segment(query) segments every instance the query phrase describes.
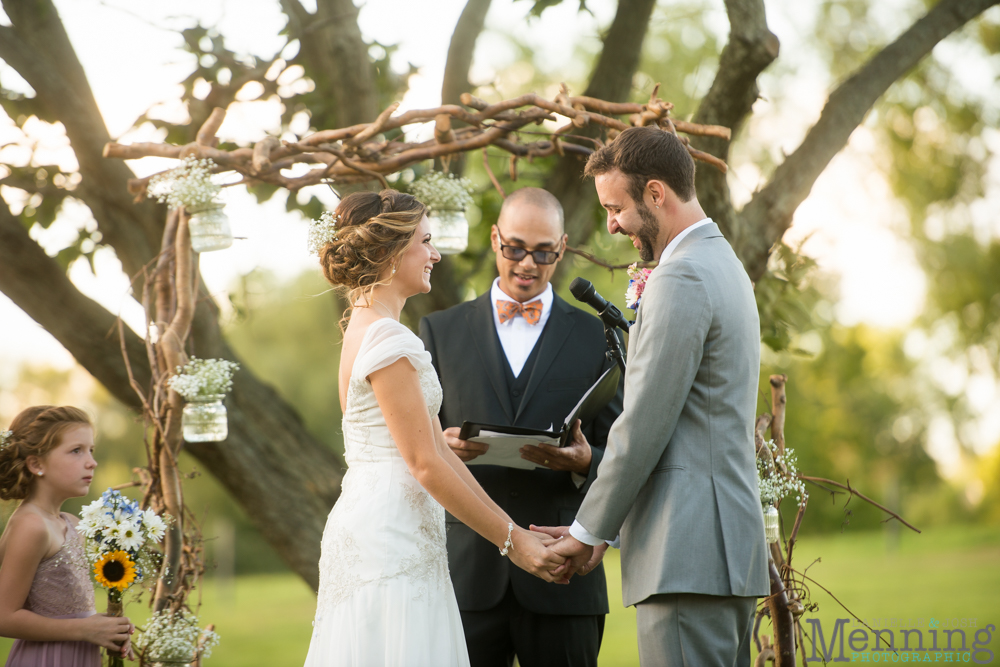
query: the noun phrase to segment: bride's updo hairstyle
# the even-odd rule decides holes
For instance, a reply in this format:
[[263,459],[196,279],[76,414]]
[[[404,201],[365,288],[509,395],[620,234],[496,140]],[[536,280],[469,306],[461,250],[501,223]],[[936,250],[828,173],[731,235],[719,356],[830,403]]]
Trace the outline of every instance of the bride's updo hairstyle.
[[320,250],[319,255],[324,276],[331,284],[345,291],[349,307],[363,297],[367,298],[374,285],[387,282],[398,259],[408,248],[416,229],[426,212],[426,207],[412,195],[399,192],[393,189],[386,189],[378,193],[358,191],[343,198],[334,213],[335,233]]
[[25,409],[15,417],[8,430],[0,429],[0,500],[23,500],[28,496],[34,481],[34,476],[28,468],[27,459],[31,456],[42,458],[58,445],[63,434],[75,426],[93,424],[86,412],[71,406],[59,407],[44,405]]

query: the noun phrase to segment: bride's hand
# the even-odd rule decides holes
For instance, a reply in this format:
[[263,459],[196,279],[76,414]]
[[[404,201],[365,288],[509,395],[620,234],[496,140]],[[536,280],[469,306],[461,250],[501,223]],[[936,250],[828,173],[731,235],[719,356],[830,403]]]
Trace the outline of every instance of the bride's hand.
[[549,536],[545,536],[516,527],[511,537],[513,545],[508,552],[508,556],[515,565],[536,576],[550,582],[558,582],[563,577],[553,575],[552,572],[565,562],[565,558],[554,553],[543,544],[543,539],[550,540]]

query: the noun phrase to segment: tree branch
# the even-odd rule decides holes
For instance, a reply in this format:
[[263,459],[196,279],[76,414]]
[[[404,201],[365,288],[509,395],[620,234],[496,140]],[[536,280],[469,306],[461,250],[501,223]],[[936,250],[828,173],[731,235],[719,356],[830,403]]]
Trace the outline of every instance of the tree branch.
[[[620,0],[612,23],[603,41],[603,48],[593,70],[584,96],[614,102],[623,102],[627,100],[632,89],[632,81],[640,61],[642,47],[656,0]],[[567,231],[571,245],[582,245],[591,237],[599,219],[595,214],[596,194],[593,185],[583,179],[583,168],[585,161],[574,155],[567,155],[561,159],[545,183],[545,188],[557,197],[563,205]]]
[[476,43],[484,27],[485,21],[492,0],[468,0],[458,20],[450,42],[444,71],[441,98],[443,104],[458,104],[462,94],[472,91],[472,85],[468,78]]
[[[737,133],[759,95],[757,77],[778,56],[779,46],[777,37],[768,30],[763,0],[726,0],[725,4],[731,28],[728,42],[721,54],[717,73],[711,87],[699,106],[694,118],[697,123],[722,125]],[[736,227],[736,215],[731,203],[729,187],[725,175],[712,170],[701,169],[696,172],[696,186],[700,201],[706,212],[719,225],[721,230],[731,241],[743,231]],[[727,160],[731,141],[711,137],[697,137],[692,142],[695,147]]]
[[[0,290],[20,308],[48,331],[85,367],[106,387],[127,406],[137,409],[141,407],[137,395],[132,391],[128,372],[119,346],[116,317],[79,291],[68,278],[59,264],[45,253],[4,203],[0,202]],[[134,332],[126,330],[126,350],[137,382],[145,387],[150,380],[144,344]]]
[[836,486],[849,492],[850,495],[858,497],[893,517],[915,532],[920,533],[922,532],[904,519],[899,515],[864,495],[848,484],[843,484],[829,479],[798,475],[799,479],[813,483],[819,486],[826,485]]
[[[476,42],[483,30],[486,16],[492,0],[468,0],[457,22],[450,41],[444,72],[441,95],[442,104],[458,104],[463,94],[472,92],[473,87],[469,79],[469,73],[473,59]],[[464,171],[466,157],[464,153],[447,162],[448,171],[460,176]],[[437,169],[443,169],[445,164],[439,159],[434,162]]]
[[303,66],[306,74],[314,82],[319,93],[315,97],[321,105],[310,109],[314,117],[340,125],[364,122],[375,116],[378,105],[374,68],[368,55],[368,46],[363,39],[357,22],[358,8],[349,0],[322,0],[317,3],[317,13],[311,14],[296,0],[282,0],[281,4],[289,18],[289,35],[301,41],[300,53],[291,61]]
[[741,224],[747,228],[747,234],[734,239],[734,247],[747,269],[751,280],[757,281],[765,271],[771,247],[780,239],[791,224],[794,211],[808,195],[814,183],[833,157],[845,146],[851,134],[881,95],[896,81],[915,66],[943,39],[991,6],[998,4],[998,0],[941,0],[930,11],[837,88],[830,96],[817,123],[810,130],[801,144],[776,170],[769,183],[753,197],[740,214]]
[[6,29],[0,43],[0,57],[30,84],[48,115],[61,121],[78,160],[83,180],[73,194],[91,209],[106,242],[114,248],[127,273],[134,275],[157,253],[162,225],[162,209],[150,201],[134,207],[124,185],[134,175],[124,163],[102,159],[103,146],[110,138],[84,72],[51,0],[28,2],[3,0],[3,5],[14,26]]

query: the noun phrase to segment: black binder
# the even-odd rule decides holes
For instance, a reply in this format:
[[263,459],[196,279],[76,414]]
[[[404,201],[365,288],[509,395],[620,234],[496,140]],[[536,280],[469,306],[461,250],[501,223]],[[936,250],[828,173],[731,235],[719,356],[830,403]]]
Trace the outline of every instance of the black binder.
[[526,436],[549,440],[558,440],[558,447],[566,446],[571,436],[573,424],[579,418],[584,426],[594,420],[601,411],[615,397],[622,373],[617,364],[605,371],[597,381],[586,391],[573,409],[563,422],[559,430],[551,431],[511,426],[480,424],[467,421],[463,422],[459,436],[463,441],[478,437],[481,431],[514,436]]

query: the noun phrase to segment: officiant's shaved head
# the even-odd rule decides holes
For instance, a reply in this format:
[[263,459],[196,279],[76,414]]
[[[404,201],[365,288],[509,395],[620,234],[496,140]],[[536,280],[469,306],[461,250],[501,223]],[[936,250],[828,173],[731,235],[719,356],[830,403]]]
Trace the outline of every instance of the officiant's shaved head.
[[561,235],[564,230],[564,214],[562,206],[556,197],[549,192],[540,188],[530,187],[524,187],[513,192],[504,200],[498,219],[503,220],[505,211],[523,206],[530,206],[551,212],[553,219],[558,221],[557,233]]
[[504,201],[496,224],[491,231],[491,241],[496,258],[501,290],[515,301],[526,302],[539,296],[546,288],[564,251],[566,239],[562,207],[557,198],[547,191],[532,187],[526,187],[513,192]]

